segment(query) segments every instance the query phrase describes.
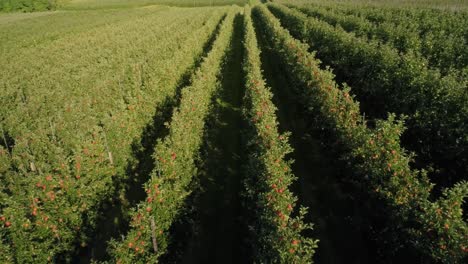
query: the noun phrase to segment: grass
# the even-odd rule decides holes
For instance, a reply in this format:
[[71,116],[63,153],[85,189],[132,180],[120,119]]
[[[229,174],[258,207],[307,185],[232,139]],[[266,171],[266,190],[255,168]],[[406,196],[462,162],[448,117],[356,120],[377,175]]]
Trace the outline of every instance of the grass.
[[28,19],[41,17],[54,14],[58,12],[42,11],[44,12],[26,13],[13,13],[1,14],[0,12],[0,26],[7,25],[5,24],[19,22],[19,21]]

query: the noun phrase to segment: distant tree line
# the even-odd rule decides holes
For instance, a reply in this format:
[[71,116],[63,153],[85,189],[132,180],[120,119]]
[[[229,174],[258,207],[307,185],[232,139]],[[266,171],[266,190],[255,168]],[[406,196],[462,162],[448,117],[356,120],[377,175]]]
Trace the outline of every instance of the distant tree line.
[[0,11],[7,11],[5,12],[14,11],[30,12],[39,11],[52,10],[56,9],[57,4],[57,0],[0,0]]

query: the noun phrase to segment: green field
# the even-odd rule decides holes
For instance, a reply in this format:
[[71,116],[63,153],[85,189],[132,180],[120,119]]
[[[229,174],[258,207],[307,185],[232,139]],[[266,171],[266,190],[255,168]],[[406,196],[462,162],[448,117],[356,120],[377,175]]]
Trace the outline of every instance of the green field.
[[62,4],[64,9],[88,9],[121,8],[135,7],[139,6],[156,5],[167,5],[185,7],[215,6],[232,5],[237,5],[242,6],[248,2],[248,0],[176,0],[178,1],[170,0],[136,0],[132,1],[126,0],[103,0],[99,1],[93,0],[70,0],[70,2]]
[[449,0],[381,1],[283,0],[268,2],[249,0],[66,0],[58,1],[0,0],[0,229],[0,263],[356,263],[466,263],[468,256],[467,196],[468,192],[468,17],[465,1]]

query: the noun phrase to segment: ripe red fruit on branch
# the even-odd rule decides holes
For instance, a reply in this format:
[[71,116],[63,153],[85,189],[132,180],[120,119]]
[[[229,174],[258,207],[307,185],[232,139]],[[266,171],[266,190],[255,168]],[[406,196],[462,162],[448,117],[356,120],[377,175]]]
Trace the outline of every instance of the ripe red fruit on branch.
[[146,210],[147,212],[151,212],[152,208],[151,207],[147,207]]
[[5,222],[4,226],[5,224],[5,228],[6,226],[7,228],[11,226],[11,222],[10,221],[6,221],[8,222]]
[[294,245],[298,245],[299,243],[299,241],[294,239],[295,240],[292,240],[291,244]]

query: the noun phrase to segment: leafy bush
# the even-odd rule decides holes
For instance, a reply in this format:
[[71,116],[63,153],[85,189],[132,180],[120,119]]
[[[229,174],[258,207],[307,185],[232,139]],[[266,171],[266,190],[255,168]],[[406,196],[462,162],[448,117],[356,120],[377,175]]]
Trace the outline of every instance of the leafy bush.
[[[350,94],[350,89],[338,87],[330,70],[320,68],[320,63],[308,50],[309,46],[293,38],[288,31],[281,27],[280,23],[263,5],[253,9],[253,15],[262,31],[279,57],[285,73],[292,78],[292,86],[312,125],[323,130],[330,140],[329,147],[335,149],[351,174],[350,180],[356,183],[367,199],[373,219],[370,228],[381,245],[385,245],[385,250],[391,254],[405,248],[416,249],[421,257],[446,263],[455,263],[467,256],[466,236],[468,228],[463,218],[462,204],[468,193],[468,182],[462,182],[449,189],[445,190],[444,195],[434,202],[428,199],[432,187],[424,173],[409,169],[410,157],[400,145],[400,137],[404,127],[402,121],[396,121],[392,114],[386,121],[377,121],[374,129],[367,127],[366,121],[360,114],[359,105]],[[376,225],[378,221],[383,221],[383,226]],[[359,192],[355,194],[356,198],[360,196]]]
[[389,112],[408,116],[407,123],[408,128],[403,135],[405,147],[417,153],[418,162],[424,165],[434,164],[434,168],[441,171],[431,178],[438,183],[438,188],[449,187],[463,178],[468,172],[466,165],[468,161],[468,134],[467,136],[468,104],[467,81],[450,75],[442,77],[439,71],[427,68],[427,61],[416,54],[412,53],[400,54],[393,48],[375,41],[368,41],[348,33],[340,28],[336,28],[327,23],[305,15],[299,12],[278,4],[268,4],[269,9],[280,18],[282,25],[289,29],[292,35],[306,42],[316,51],[317,57],[327,65],[332,67],[340,82],[345,82],[354,87],[353,91],[358,97],[364,113],[372,118],[385,118]]
[[[87,36],[84,47],[81,38],[65,45],[72,50],[68,54],[79,53],[69,64],[52,56],[51,61],[40,60],[41,67],[64,73],[69,66],[74,69],[82,62],[89,66],[99,64],[89,57],[97,56],[102,58],[106,52],[96,48],[96,41],[125,49],[124,53],[111,51],[113,61],[106,61],[111,67],[104,69],[94,66],[98,73],[80,76],[79,88],[87,95],[82,95],[75,89],[63,89],[69,85],[71,80],[58,75],[56,79],[47,74],[34,76],[31,81],[36,83],[22,82],[24,99],[2,108],[2,128],[16,140],[10,155],[3,154],[0,159],[2,172],[0,177],[8,195],[0,201],[2,208],[1,214],[11,222],[10,226],[0,225],[0,237],[10,248],[9,254],[19,263],[44,263],[50,260],[60,262],[59,257],[72,255],[76,244],[86,245],[91,239],[90,235],[95,233],[97,220],[101,215],[100,205],[118,200],[126,201],[125,186],[121,183],[133,180],[134,175],[127,172],[128,167],[136,164],[134,150],[141,148],[146,126],[154,122],[155,106],[159,108],[176,96],[179,83],[193,67],[203,53],[204,46],[211,37],[223,14],[223,10],[195,10],[186,9],[156,13],[140,19],[132,19],[124,25],[111,25],[103,29],[113,37],[107,39],[101,30]],[[42,94],[49,99],[45,102],[39,103],[28,96],[29,92]],[[4,74],[2,81],[14,89],[16,83],[9,78],[17,74]],[[168,25],[147,31],[148,25]],[[82,54],[89,44],[94,53]],[[44,49],[45,54],[50,57],[51,49]],[[27,111],[26,115],[18,115],[16,111]],[[125,61],[124,67],[119,67],[119,60]],[[31,110],[40,104],[42,109]],[[122,32],[122,37],[118,36],[114,32]],[[62,44],[56,42],[51,46]],[[38,81],[43,78],[49,81]]]
[[220,30],[211,50],[200,67],[192,77],[192,84],[182,89],[180,106],[175,110],[169,126],[169,135],[156,145],[154,155],[157,164],[149,181],[144,184],[147,195],[146,200],[141,202],[132,214],[131,228],[123,241],[112,241],[113,256],[117,263],[157,263],[160,256],[165,253],[170,239],[169,229],[182,209],[185,199],[191,191],[188,187],[197,171],[196,162],[203,139],[205,120],[211,108],[212,96],[219,86],[218,77],[221,71],[223,60],[232,38],[235,10],[231,9],[222,23]]
[[249,139],[248,148],[249,158],[246,167],[245,185],[247,189],[245,193],[246,205],[253,214],[253,219],[249,222],[252,235],[252,246],[256,263],[312,263],[314,251],[318,241],[301,235],[304,230],[311,229],[311,225],[304,223],[303,218],[306,213],[306,208],[300,208],[298,217],[293,217],[293,212],[297,198],[290,190],[290,186],[296,179],[291,171],[290,162],[284,158],[292,150],[288,142],[288,135],[278,133],[278,124],[275,112],[276,108],[271,100],[273,95],[264,82],[261,71],[260,53],[251,19],[250,8],[246,8],[244,16],[244,65],[246,92],[244,100],[244,114],[250,129],[247,134]]
[[38,11],[55,10],[57,6],[57,0],[0,0],[0,11],[5,11],[7,12],[12,11],[31,12]]

